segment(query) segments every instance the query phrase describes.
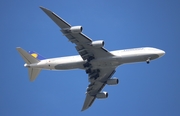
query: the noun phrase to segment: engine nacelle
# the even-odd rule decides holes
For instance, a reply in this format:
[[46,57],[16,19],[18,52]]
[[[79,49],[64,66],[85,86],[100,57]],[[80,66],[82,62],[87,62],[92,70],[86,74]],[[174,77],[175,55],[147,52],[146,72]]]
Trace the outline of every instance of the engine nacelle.
[[102,93],[98,93],[96,96],[96,98],[101,99],[107,98],[108,97],[108,93],[106,92],[100,92]]
[[82,26],[71,26],[73,27],[63,29],[63,31],[67,32],[68,33],[81,33],[83,29]]
[[119,82],[120,81],[116,78],[112,79],[108,79],[106,83],[106,84],[111,85],[117,85]]
[[92,46],[96,48],[100,48],[104,46],[104,41],[103,40],[99,40],[97,41],[93,41],[91,44]]

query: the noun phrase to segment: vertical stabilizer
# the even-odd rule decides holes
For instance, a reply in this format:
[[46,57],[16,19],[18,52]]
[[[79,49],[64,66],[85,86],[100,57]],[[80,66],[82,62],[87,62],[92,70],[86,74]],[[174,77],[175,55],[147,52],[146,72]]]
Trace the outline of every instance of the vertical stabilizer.
[[30,54],[35,58],[39,60],[44,60],[46,58],[44,57],[38,53],[34,51],[29,51],[29,55]]

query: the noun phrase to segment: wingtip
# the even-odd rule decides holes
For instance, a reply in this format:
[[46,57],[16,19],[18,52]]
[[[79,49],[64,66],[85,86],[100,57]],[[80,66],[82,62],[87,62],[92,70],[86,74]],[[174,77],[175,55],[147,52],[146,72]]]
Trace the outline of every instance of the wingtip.
[[45,7],[41,6],[38,8],[45,9],[43,8]]
[[44,11],[45,10],[47,9],[41,6],[39,8]]
[[31,79],[30,77],[29,81],[32,82],[34,82],[35,79]]
[[23,48],[20,47],[16,47],[16,50],[19,51]]
[[44,7],[40,6],[39,8],[43,10],[45,12],[46,11],[50,11],[50,10]]
[[83,107],[81,111],[81,112],[86,110],[87,109],[89,108],[85,108]]

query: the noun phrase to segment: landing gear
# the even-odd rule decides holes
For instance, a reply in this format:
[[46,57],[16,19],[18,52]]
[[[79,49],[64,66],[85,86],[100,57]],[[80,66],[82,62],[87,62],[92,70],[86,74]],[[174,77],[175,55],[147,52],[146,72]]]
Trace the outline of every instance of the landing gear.
[[92,79],[92,81],[97,79],[99,76],[99,74],[100,70],[98,69],[94,69],[96,70],[92,69],[92,66],[90,62],[92,62],[90,61],[94,59],[94,56],[89,56],[88,59],[87,59],[85,64],[83,64],[84,68],[86,69],[86,73],[89,74],[89,80],[91,81]]
[[149,62],[151,61],[146,61],[147,64],[151,63]]
[[86,63],[83,65],[85,69],[86,68],[88,67],[89,68],[91,66],[90,61],[94,59],[94,56],[89,56],[87,60],[86,59]]
[[83,68],[89,67],[92,65],[88,62],[86,62],[83,66],[85,67]]
[[88,74],[92,72],[90,68],[89,68],[87,69],[86,70],[87,75]]
[[151,60],[150,56],[146,61],[147,64],[151,63],[150,62],[150,58]]
[[93,79],[96,80],[99,76],[99,74],[97,73],[95,74],[93,74],[89,76],[89,79]]
[[86,60],[89,62],[95,58],[92,56],[88,56],[90,57]]

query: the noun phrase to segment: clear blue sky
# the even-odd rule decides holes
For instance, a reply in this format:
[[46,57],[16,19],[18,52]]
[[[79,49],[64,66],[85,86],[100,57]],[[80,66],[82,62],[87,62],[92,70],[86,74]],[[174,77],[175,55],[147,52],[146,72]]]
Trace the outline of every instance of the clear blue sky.
[[[180,116],[180,54],[180,0],[152,0],[148,1],[140,0],[115,0],[111,1],[103,0],[92,0],[88,2],[83,0],[53,0],[26,1],[22,0],[15,1],[13,0],[0,0],[0,51],[1,55],[0,62],[0,116],[34,116],[38,115],[49,116],[66,116],[83,115],[90,116],[94,115],[145,116]],[[77,54],[73,44],[69,42],[61,33],[59,28],[38,6],[43,6],[53,11],[72,25],[82,25],[84,34],[95,40],[103,39],[105,42],[105,49],[112,50],[147,46],[159,48],[167,52],[162,58],[153,61],[148,65],[145,63],[129,64],[118,67],[114,76],[119,78],[121,82],[116,86],[106,86],[103,90],[109,92],[109,98],[105,100],[96,100],[92,107],[83,112],[80,111],[84,101],[86,88],[88,84],[87,77],[84,71],[80,70],[64,71],[42,71],[35,82],[29,82],[27,69],[23,67],[24,62],[18,53],[15,48],[19,46],[27,50],[34,50],[48,58]]]

